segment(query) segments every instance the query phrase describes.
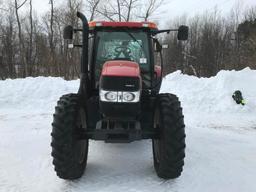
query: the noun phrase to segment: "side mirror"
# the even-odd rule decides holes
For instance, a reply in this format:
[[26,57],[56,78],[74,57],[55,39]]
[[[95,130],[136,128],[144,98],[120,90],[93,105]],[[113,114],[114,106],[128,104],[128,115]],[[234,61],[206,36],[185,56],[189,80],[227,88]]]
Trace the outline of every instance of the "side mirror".
[[162,50],[162,45],[160,44],[158,40],[154,39],[154,48],[155,52],[161,52]]
[[190,27],[186,26],[183,25],[179,27],[178,32],[178,38],[177,36],[178,40],[187,40],[188,38],[188,34],[189,28]]
[[72,40],[73,38],[73,31],[74,31],[72,26],[70,25],[66,26],[64,29],[63,38],[66,40]]

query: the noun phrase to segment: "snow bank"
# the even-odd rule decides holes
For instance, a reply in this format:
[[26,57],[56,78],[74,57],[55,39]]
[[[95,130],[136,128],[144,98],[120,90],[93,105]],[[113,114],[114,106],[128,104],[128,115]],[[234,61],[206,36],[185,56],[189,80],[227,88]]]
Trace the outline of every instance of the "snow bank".
[[13,80],[9,79],[4,81],[0,81],[0,111],[5,110],[11,111],[15,110],[16,112],[20,111],[25,112],[24,111],[30,111],[30,113],[37,112],[46,112],[53,111],[55,106],[56,102],[60,96],[66,93],[77,93],[79,85],[79,80],[70,81],[66,81],[62,78],[48,77],[37,77],[35,78],[29,77],[24,79],[15,79]]
[[[256,71],[246,68],[241,71],[222,71],[217,74],[217,76],[209,78],[199,78],[192,76],[184,75],[179,71],[173,73],[166,76],[163,81],[161,92],[169,92],[178,95],[182,103],[182,106],[184,110],[186,123],[199,125],[201,122],[205,127],[205,124],[213,124],[217,126],[219,119],[226,126],[232,126],[235,122],[239,127],[247,125],[248,121],[252,127],[256,125],[256,88],[254,84],[256,81]],[[25,79],[20,79],[0,81],[0,111],[21,112],[27,111],[29,113],[44,113],[53,112],[56,102],[61,95],[68,93],[77,92],[79,85],[79,80],[70,81],[66,81],[61,78],[47,77],[42,77],[32,78],[30,77]],[[232,95],[235,90],[241,90],[246,102],[246,106],[237,105],[232,98]]]
[[[256,86],[254,85],[256,82],[256,71],[246,68],[244,70],[238,71],[220,71],[215,77],[207,78],[199,78],[182,74],[178,71],[168,75],[164,79],[161,89],[161,93],[168,92],[177,94],[181,101],[187,123],[206,124],[213,124],[217,125],[220,121],[222,125],[229,126],[236,125],[240,127],[246,127],[250,122],[250,126],[256,127]],[[241,90],[241,91],[246,102],[246,106],[237,105],[231,95],[237,90]]]
[[[256,83],[256,71],[248,68],[241,71],[220,71],[215,77],[207,78],[199,78],[192,76],[184,75],[179,71],[173,73],[166,76],[160,92],[172,92],[178,95],[183,103],[184,107],[190,111],[199,111],[207,113],[235,113],[240,112],[244,113],[251,112],[256,112],[256,86],[253,84]],[[232,94],[237,90],[241,90],[242,94],[245,99],[247,104],[244,106],[240,105],[236,105],[232,98]]]

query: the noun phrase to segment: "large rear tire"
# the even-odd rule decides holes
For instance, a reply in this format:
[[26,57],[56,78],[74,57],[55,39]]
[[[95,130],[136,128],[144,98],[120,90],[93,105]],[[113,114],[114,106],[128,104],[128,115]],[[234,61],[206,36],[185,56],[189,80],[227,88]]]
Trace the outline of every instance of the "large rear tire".
[[154,167],[158,176],[165,179],[171,179],[176,178],[180,176],[183,169],[185,154],[185,132],[184,117],[182,113],[182,109],[180,103],[176,95],[170,94],[159,94],[156,105],[155,109],[154,122],[154,127],[159,130],[159,138],[153,139],[152,143],[153,147]]
[[84,109],[77,94],[69,94],[61,97],[56,106],[52,126],[52,134],[51,132],[52,140],[51,144],[52,150],[53,164],[55,168],[56,173],[60,178],[65,179],[71,179],[69,180],[80,178],[83,174],[86,167],[87,162],[88,148],[88,140],[79,140],[76,134],[77,130],[81,129],[86,127],[86,117]]

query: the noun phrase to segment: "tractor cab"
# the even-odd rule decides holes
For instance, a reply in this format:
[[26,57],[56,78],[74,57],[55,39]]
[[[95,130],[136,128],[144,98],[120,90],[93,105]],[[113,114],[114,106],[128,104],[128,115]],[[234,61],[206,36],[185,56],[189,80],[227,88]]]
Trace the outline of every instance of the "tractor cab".
[[91,52],[90,63],[91,64],[90,68],[95,71],[92,73],[94,74],[95,88],[98,87],[102,69],[103,65],[108,61],[129,61],[137,63],[140,69],[142,80],[142,89],[148,89],[152,87],[152,83],[154,79],[154,73],[152,73],[154,66],[153,48],[154,44],[153,43],[152,36],[153,32],[157,30],[157,26],[153,23],[147,22],[89,22],[89,32],[91,39],[89,43],[90,48]]
[[178,29],[170,30],[159,30],[154,22],[118,22],[96,21],[91,21],[83,25],[83,29],[74,29],[70,26],[67,26],[64,30],[64,39],[73,39],[73,32],[81,31],[84,35],[84,40],[83,45],[72,44],[68,47],[83,47],[84,50],[88,50],[88,54],[84,51],[81,68],[87,68],[90,75],[91,90],[95,91],[99,90],[100,79],[103,66],[107,61],[129,61],[137,63],[140,69],[143,93],[148,91],[158,93],[160,88],[162,77],[163,60],[162,59],[162,47],[158,40],[155,36],[160,33],[168,33],[171,31],[179,31],[177,36],[179,40],[186,40],[188,37],[188,26],[182,26]]

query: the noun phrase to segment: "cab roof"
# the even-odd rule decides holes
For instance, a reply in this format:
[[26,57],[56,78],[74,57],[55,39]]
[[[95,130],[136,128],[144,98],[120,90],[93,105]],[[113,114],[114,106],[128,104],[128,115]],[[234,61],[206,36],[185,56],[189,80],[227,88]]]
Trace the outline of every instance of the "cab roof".
[[131,28],[148,28],[152,30],[156,30],[158,29],[156,24],[152,22],[118,22],[100,21],[92,21],[90,22],[89,23],[89,28],[92,30],[96,28],[102,28],[106,27],[111,28],[116,28],[120,27],[120,28],[124,27]]

